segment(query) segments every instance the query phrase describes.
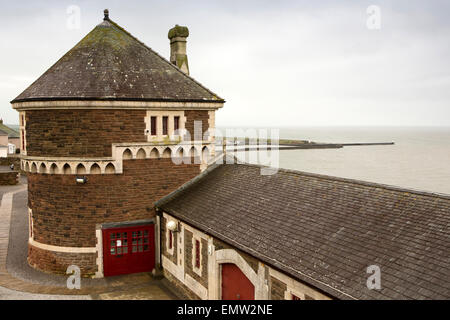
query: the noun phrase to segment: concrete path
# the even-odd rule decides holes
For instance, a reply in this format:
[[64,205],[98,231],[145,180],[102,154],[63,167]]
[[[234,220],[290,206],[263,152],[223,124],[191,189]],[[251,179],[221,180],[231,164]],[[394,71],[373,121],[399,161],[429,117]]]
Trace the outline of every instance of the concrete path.
[[0,300],[7,299],[58,300],[77,299],[151,299],[166,300],[177,299],[182,296],[167,285],[167,281],[156,280],[148,273],[135,274],[97,279],[81,279],[81,290],[71,290],[66,287],[67,276],[43,273],[30,267],[26,261],[28,236],[27,189],[26,178],[21,178],[21,184],[14,186],[0,186],[1,203],[0,208]]

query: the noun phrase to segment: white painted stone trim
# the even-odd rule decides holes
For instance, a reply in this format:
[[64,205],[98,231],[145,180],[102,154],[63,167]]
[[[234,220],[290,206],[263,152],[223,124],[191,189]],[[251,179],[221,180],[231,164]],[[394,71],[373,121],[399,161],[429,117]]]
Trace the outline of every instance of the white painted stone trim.
[[[169,255],[173,256],[174,254],[174,250],[175,244],[174,246],[174,241],[176,241],[175,233],[173,232],[167,228],[166,229],[166,251]],[[172,248],[170,248],[170,238],[172,238]]]
[[[155,149],[158,155],[157,158],[162,158],[164,152],[169,149],[175,164],[176,158],[175,156],[181,147],[184,155],[188,155],[193,147],[196,151],[196,153],[202,157],[201,162],[201,166],[206,166],[206,159],[210,158],[214,150],[212,143],[208,141],[189,141],[179,142],[173,141],[169,143],[159,142],[135,143],[112,143],[112,157],[98,158],[88,158],[82,157],[78,158],[68,157],[38,157],[24,156],[21,160],[21,166],[25,172],[29,172],[47,174],[64,174],[64,167],[67,163],[69,170],[68,174],[78,174],[82,175],[97,174],[90,171],[94,165],[100,166],[100,174],[123,174],[123,154],[128,149],[132,154],[132,159],[136,159],[138,152],[142,150],[145,154],[145,159],[153,158],[152,151]],[[80,164],[84,166],[86,172],[82,173],[77,173],[77,169]],[[182,163],[190,162],[190,157],[184,157],[183,159],[179,158]],[[112,171],[106,170],[107,165],[112,165],[115,169]],[[50,173],[53,163],[56,167],[55,173]],[[206,146],[207,152],[202,151]]]
[[[146,135],[149,142],[156,141],[160,141],[163,139],[167,139],[175,141],[182,141],[184,136],[185,131],[186,117],[183,111],[176,111],[164,110],[156,111],[148,110],[145,118],[146,128],[144,134]],[[156,135],[151,135],[151,117],[157,117],[157,130]],[[162,120],[164,116],[168,116],[168,135],[163,135],[163,122]],[[174,132],[174,119],[177,115],[180,119],[179,128],[179,134],[175,135]]]
[[29,238],[32,239],[34,238],[33,228],[33,224],[32,209],[28,207],[27,206],[28,210],[28,218],[29,223],[28,227],[29,231]]
[[[191,232],[195,237],[208,241],[208,236],[202,232],[182,222],[181,223],[182,227],[186,230]],[[166,214],[167,216],[172,217],[170,216]]]
[[[26,151],[26,115],[25,111],[21,111],[20,113],[19,111],[19,125],[20,145],[20,151],[22,156],[26,156],[27,152]],[[21,147],[24,146],[24,148]],[[23,131],[23,136],[22,134]],[[23,139],[23,143],[22,141]]]
[[162,267],[172,274],[176,278],[181,282],[184,284],[185,284],[184,277],[184,273],[183,269],[173,263],[173,262],[163,255],[162,258]]
[[265,283],[265,269],[262,263],[258,263],[258,273],[255,272],[242,256],[240,256],[238,252],[232,249],[223,249],[214,252],[211,267],[212,274],[210,278],[209,287],[209,295],[210,299],[221,299],[221,265],[225,263],[232,263],[239,267],[239,268],[254,286],[255,290],[254,297],[255,295],[255,300],[264,300],[268,299],[268,287]]
[[289,287],[288,287],[284,294],[284,299],[287,300],[293,300],[293,295],[294,295],[302,300],[305,300],[305,296],[304,293],[296,291],[293,289]]
[[159,102],[155,101],[151,102],[141,101],[122,101],[78,100],[55,100],[53,101],[32,101],[12,103],[12,107],[18,111],[27,110],[58,109],[134,109],[159,110],[163,109],[174,110],[215,110],[223,107],[224,103],[222,102]]
[[[172,242],[173,244],[172,249],[169,249],[169,240],[170,230],[165,225],[166,239],[166,252],[171,255],[173,256],[174,252],[174,246],[175,248],[174,241],[178,240],[176,236],[175,236],[177,232],[172,232],[172,236],[173,236]],[[163,216],[166,220],[166,224],[171,220],[178,224],[179,226],[179,220],[165,213],[163,213]],[[177,263],[175,264],[178,264],[178,260]],[[178,243],[177,246],[178,248]]]
[[94,278],[103,278],[104,276],[103,254],[103,240],[102,229],[97,227],[96,232],[96,240],[97,238],[96,246],[97,258],[96,256],[97,271],[94,276]]
[[209,299],[208,298],[208,290],[188,274],[185,274],[185,285],[201,298],[203,300]]
[[56,252],[71,253],[96,253],[98,248],[94,247],[66,247],[43,244],[34,240],[30,238],[29,240],[29,244],[33,246],[41,249],[44,250]]
[[[202,250],[203,246],[202,242],[202,238],[198,236],[195,234],[193,234],[192,241],[192,268],[193,270],[197,275],[201,277],[202,275],[202,261],[203,263]],[[199,243],[199,267],[196,267],[196,241],[200,242]]]
[[207,112],[209,116],[208,121],[208,130],[209,134],[208,139],[210,141],[214,141],[215,139],[215,110],[211,110]]
[[271,268],[269,268],[269,275],[286,284],[287,285],[287,289],[285,293],[285,299],[292,299],[292,293],[300,298],[305,299],[305,294],[306,294],[316,300],[331,300],[331,298],[326,296],[314,289],[309,287],[278,271]]

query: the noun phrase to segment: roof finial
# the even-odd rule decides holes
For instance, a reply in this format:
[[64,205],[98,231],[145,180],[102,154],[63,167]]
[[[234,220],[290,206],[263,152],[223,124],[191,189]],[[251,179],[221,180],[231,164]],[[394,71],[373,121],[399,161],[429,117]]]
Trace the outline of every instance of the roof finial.
[[109,20],[109,11],[110,10],[106,9],[104,11],[104,20]]

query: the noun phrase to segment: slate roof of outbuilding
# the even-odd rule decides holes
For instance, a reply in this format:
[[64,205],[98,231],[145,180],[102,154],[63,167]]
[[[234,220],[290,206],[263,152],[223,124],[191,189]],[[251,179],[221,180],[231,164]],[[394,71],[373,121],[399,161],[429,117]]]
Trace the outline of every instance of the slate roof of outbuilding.
[[23,92],[11,102],[58,100],[113,100],[148,101],[217,102],[224,102],[221,98],[183,72],[137,39],[113,21],[107,19],[98,25],[75,46]]
[[[259,259],[269,265],[336,298],[349,299],[450,299],[450,196],[416,191],[378,184],[282,169],[272,175],[261,175],[259,166],[243,164],[224,164],[208,170],[179,189],[156,203],[157,207],[183,221]],[[378,265],[381,270],[381,290],[369,290],[366,285],[369,275],[366,268],[371,265]]]
[[18,138],[20,137],[19,132],[9,127],[2,123],[0,123],[0,130],[7,133],[9,138]]

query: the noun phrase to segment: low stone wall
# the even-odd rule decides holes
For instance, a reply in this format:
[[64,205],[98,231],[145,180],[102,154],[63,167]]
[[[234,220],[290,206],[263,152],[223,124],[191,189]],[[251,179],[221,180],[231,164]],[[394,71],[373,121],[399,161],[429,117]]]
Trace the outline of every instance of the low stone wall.
[[19,183],[19,172],[17,171],[11,171],[9,172],[0,172],[0,185],[15,185]]
[[19,170],[20,168],[20,157],[18,156],[10,156],[6,157],[0,157],[0,166],[9,166],[14,163],[15,169]]
[[97,253],[72,253],[48,251],[29,244],[28,251],[28,263],[36,269],[47,273],[66,274],[67,268],[71,265],[76,265],[80,268],[82,277],[92,277],[97,270],[96,259]]
[[166,279],[172,284],[183,297],[184,299],[195,300],[202,300],[186,286],[176,278],[169,272],[167,270],[163,269],[163,274]]

